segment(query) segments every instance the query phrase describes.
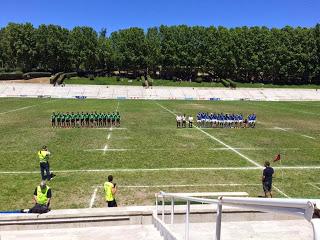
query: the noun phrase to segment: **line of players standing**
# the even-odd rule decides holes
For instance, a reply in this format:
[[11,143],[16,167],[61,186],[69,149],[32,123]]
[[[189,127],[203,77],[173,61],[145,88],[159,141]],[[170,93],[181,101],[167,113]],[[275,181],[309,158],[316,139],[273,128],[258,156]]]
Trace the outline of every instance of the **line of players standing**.
[[188,120],[188,127],[191,128],[193,127],[193,118],[190,114],[187,118],[185,114],[181,115],[177,115],[176,118],[177,128],[186,128],[186,124]]
[[199,127],[207,127],[218,128],[216,127],[225,128],[244,128],[249,127],[254,128],[256,123],[256,116],[254,113],[247,116],[249,117],[245,118],[244,118],[242,114],[231,114],[217,113],[199,112],[197,115],[197,123]]
[[53,128],[57,127],[64,128],[87,127],[120,127],[121,116],[120,116],[119,112],[107,113],[99,113],[95,112],[87,113],[89,112],[73,113],[74,112],[68,113],[70,112],[62,113],[55,113],[53,112],[51,116],[51,120],[52,126]]

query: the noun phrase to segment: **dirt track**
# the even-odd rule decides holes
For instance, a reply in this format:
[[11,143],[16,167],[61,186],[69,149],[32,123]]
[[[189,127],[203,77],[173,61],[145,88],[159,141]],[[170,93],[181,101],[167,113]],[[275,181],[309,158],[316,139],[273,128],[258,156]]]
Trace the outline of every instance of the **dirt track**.
[[2,83],[38,83],[49,84],[50,82],[50,78],[48,77],[43,77],[41,78],[37,78],[26,80],[22,79],[16,80],[6,80],[0,81]]

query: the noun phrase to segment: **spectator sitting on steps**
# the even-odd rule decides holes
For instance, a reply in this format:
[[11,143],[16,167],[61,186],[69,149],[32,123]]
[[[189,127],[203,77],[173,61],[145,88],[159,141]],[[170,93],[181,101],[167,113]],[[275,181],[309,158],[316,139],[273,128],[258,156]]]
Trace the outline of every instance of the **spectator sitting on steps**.
[[34,191],[34,195],[33,199],[35,203],[35,206],[29,210],[29,213],[40,213],[40,214],[49,212],[50,210],[49,205],[50,207],[50,203],[52,196],[52,192],[50,187],[45,184],[47,183],[43,180],[44,181],[41,181],[40,185],[36,187]]

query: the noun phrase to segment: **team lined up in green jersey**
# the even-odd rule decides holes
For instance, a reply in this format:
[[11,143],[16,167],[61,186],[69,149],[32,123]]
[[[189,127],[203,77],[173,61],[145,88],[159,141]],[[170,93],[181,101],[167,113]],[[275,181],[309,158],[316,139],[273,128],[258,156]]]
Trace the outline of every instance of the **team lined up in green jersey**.
[[75,112],[57,113],[53,112],[51,116],[52,128],[59,127],[64,128],[87,127],[120,127],[120,122],[121,118],[119,112],[107,113],[99,113],[95,112],[87,113],[89,112],[73,113]]

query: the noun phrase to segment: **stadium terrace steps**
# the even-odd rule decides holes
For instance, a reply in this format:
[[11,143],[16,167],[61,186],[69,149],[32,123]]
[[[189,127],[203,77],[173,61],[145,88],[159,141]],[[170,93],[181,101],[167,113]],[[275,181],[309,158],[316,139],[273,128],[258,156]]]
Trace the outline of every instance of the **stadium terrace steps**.
[[191,100],[246,100],[269,101],[320,101],[320,90],[314,89],[277,89],[273,88],[267,89],[241,88],[235,89],[209,88],[174,87],[155,87],[147,89],[137,86],[120,86],[112,85],[108,86],[94,85],[66,85],[64,88],[59,86],[55,87],[47,84],[27,83],[0,83],[0,97],[41,97],[64,98],[71,98],[82,97],[98,99],[151,99],[155,100],[168,99]]
[[[46,214],[0,214],[0,231],[19,230],[33,230],[45,228],[62,228],[85,227],[105,226],[126,225],[143,225],[152,223],[152,214],[155,209],[155,206],[131,206],[129,207],[107,208],[68,209],[54,210]],[[234,207],[223,207],[223,221],[239,221],[246,220],[250,221],[267,220],[281,220],[296,219],[282,214],[263,213]],[[191,220],[194,222],[215,221],[216,205],[205,205],[197,204],[195,205],[191,205]],[[184,221],[185,213],[185,205],[177,205],[175,208],[175,221],[178,223]],[[165,211],[165,220],[169,222],[171,208],[170,206],[166,206]],[[159,211],[160,213],[161,206],[159,206]]]
[[[226,240],[245,240],[249,239],[256,240],[263,240],[267,239],[270,240],[313,240],[313,232],[311,224],[304,220],[283,220],[281,221],[258,221],[226,222],[222,222],[221,235],[221,239]],[[204,240],[212,240],[215,232],[215,223],[191,223],[189,231],[189,240],[197,240],[199,239]],[[172,225],[168,225],[169,229],[180,239],[184,239],[185,225],[183,224],[174,224]]]
[[[84,240],[89,239],[129,239],[155,239],[153,240],[163,239],[152,224],[152,213],[155,208],[154,206],[133,206],[129,207],[109,208],[73,209],[54,210],[46,214],[7,214],[0,215],[0,236],[1,240],[18,239],[26,239],[31,240],[44,239],[80,239]],[[311,224],[306,221],[285,215],[280,214],[264,213],[227,206],[223,208],[222,233],[222,239],[267,239],[276,239],[305,240],[312,239],[312,229]],[[191,205],[190,226],[190,239],[213,239],[215,228],[215,222],[216,205],[203,205]],[[184,239],[184,223],[186,206],[182,205],[176,205],[175,212],[174,225],[167,225],[180,239]],[[170,206],[166,206],[165,222],[170,223]],[[161,207],[159,206],[159,214]]]
[[1,240],[44,240],[42,239],[51,240],[74,240],[78,239],[85,240],[159,240],[163,239],[160,235],[158,231],[151,225],[127,225],[125,226],[93,227],[70,228],[66,231],[65,229],[49,229],[35,230],[13,231],[0,232]]
[[[155,228],[151,225],[128,225],[124,226],[110,226],[71,228],[67,230],[63,228],[53,229],[26,230],[20,231],[6,231],[0,232],[1,240],[20,240],[24,239],[33,240],[65,240],[70,239],[93,240],[120,240],[124,239],[129,240],[137,239],[142,240],[158,240],[163,239]],[[221,239],[228,240],[245,240],[249,239],[258,240],[309,240],[313,239],[311,226],[306,221],[300,220],[288,220],[286,221],[260,221],[228,222],[222,224],[222,232]],[[190,223],[190,240],[205,240],[213,239],[215,228],[214,223]],[[179,239],[184,239],[185,224],[176,224],[167,226],[174,232]]]

